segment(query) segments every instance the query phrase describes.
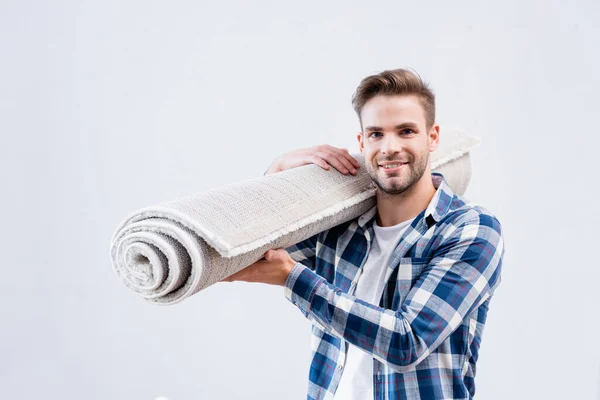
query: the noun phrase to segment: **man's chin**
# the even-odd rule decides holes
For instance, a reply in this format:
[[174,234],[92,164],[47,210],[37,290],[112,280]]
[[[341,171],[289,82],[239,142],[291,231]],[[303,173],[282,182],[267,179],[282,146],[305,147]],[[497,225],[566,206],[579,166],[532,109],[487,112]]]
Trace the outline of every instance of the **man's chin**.
[[388,184],[382,184],[381,180],[378,180],[377,183],[378,188],[383,192],[390,195],[397,195],[402,193],[409,187],[403,184],[396,184],[390,185],[388,181]]

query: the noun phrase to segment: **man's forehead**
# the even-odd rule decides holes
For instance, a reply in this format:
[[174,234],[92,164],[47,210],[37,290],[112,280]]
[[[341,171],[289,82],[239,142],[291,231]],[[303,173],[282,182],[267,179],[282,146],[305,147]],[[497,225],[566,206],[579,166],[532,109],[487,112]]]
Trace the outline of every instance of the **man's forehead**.
[[363,126],[374,126],[390,128],[400,124],[407,123],[420,124],[425,123],[425,112],[417,96],[413,95],[396,95],[392,96],[382,95],[378,95],[366,102],[362,110],[361,115]]

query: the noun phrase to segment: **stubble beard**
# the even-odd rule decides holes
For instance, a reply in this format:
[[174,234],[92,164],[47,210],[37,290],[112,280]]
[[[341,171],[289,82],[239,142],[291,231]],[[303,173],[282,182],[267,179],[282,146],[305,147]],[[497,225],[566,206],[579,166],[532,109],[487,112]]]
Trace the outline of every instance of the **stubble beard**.
[[426,169],[429,158],[429,152],[425,152],[418,159],[413,161],[402,167],[400,171],[392,175],[386,176],[384,171],[377,165],[368,164],[367,172],[371,178],[379,188],[379,191],[392,196],[400,195],[410,188],[421,179]]

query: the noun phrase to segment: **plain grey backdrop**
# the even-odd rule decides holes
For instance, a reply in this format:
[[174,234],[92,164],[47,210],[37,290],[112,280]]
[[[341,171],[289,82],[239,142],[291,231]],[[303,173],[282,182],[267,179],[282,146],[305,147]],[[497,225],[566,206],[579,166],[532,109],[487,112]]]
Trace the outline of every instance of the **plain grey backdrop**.
[[444,127],[462,128],[483,142],[472,154],[473,176],[465,196],[494,212],[503,224],[506,246],[502,283],[491,306],[478,364],[476,398],[490,400],[521,399],[600,399],[598,208],[598,122],[600,7],[596,1],[412,2],[355,2],[37,1],[0,1],[0,167],[2,208],[0,302],[0,397],[4,399],[252,399],[304,399],[309,365],[310,322],[284,296],[282,287],[242,283],[218,284],[173,307],[149,306],[127,290],[112,271],[109,255],[110,238],[119,221],[140,207],[262,175],[276,156],[294,149],[326,143],[357,152],[358,121],[349,102],[361,78],[388,68],[413,67],[430,83],[437,95],[437,121]]

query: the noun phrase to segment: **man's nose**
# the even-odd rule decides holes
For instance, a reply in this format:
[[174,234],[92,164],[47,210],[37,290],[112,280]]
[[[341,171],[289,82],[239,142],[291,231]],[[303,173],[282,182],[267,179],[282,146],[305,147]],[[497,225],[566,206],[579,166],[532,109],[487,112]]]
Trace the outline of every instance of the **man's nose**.
[[384,135],[383,139],[381,143],[381,153],[386,154],[392,154],[400,152],[402,148],[402,143],[401,139],[394,133]]

